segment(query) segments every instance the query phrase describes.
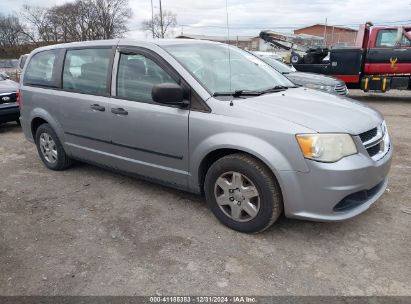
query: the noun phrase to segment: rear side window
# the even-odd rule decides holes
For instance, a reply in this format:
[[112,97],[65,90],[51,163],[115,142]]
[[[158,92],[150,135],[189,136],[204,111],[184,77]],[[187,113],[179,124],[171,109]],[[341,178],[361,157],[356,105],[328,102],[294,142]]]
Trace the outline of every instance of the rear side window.
[[151,95],[152,89],[154,85],[162,83],[176,83],[176,81],[165,71],[157,64],[149,58],[142,55],[137,55],[121,54],[118,68],[117,83],[117,96],[120,97],[141,102],[152,103],[153,101]]
[[107,87],[107,83],[111,53],[111,48],[95,48],[92,49],[68,50],[65,58],[63,74],[63,89],[83,93],[87,93],[97,95],[108,95]]
[[58,54],[59,50],[52,50],[40,52],[34,55],[29,62],[25,73],[23,82],[24,84],[44,86],[55,86],[54,77],[54,68]]

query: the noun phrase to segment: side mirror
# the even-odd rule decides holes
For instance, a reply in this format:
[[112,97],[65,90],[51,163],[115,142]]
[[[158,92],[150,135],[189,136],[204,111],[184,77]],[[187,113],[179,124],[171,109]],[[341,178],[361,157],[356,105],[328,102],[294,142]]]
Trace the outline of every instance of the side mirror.
[[162,83],[153,86],[152,91],[152,98],[155,102],[164,104],[175,105],[187,105],[187,102],[184,102],[184,93],[183,89],[180,85],[173,83]]

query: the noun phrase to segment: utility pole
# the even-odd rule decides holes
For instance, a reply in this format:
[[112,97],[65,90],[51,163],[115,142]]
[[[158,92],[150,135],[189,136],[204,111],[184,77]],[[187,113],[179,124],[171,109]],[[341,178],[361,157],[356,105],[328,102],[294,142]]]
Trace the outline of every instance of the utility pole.
[[327,18],[325,19],[324,34],[324,47],[328,46],[327,45]]
[[164,38],[164,32],[163,19],[162,6],[162,2],[163,1],[159,0],[160,17],[160,22],[161,34],[161,38]]
[[154,11],[153,4],[153,0],[151,0],[151,4],[152,20],[152,36],[153,40],[155,38],[154,27]]

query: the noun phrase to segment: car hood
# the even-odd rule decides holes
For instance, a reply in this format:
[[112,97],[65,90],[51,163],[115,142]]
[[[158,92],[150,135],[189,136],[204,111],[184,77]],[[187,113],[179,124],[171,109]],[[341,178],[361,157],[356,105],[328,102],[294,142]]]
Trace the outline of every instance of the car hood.
[[7,80],[0,80],[0,94],[4,93],[8,93],[17,91],[18,87],[18,83],[15,82],[11,80],[5,79]]
[[343,82],[332,77],[319,74],[300,72],[294,72],[292,73],[284,74],[285,78],[286,77],[293,82],[299,85],[314,84],[331,86],[335,86],[338,84],[344,84]]
[[250,116],[260,120],[264,117],[271,121],[275,117],[295,123],[317,132],[327,132],[348,133],[353,135],[357,135],[373,128],[380,124],[383,120],[383,116],[378,112],[359,102],[346,97],[337,96],[305,88],[292,88],[282,92],[269,94],[248,98],[234,102],[235,106],[243,107],[242,112],[247,113],[249,118],[252,111],[256,114]]

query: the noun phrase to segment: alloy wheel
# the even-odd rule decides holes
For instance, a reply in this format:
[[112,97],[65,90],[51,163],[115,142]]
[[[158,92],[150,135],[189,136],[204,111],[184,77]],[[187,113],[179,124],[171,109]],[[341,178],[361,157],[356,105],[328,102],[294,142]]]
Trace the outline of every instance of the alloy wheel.
[[47,133],[46,134],[45,132],[40,135],[39,140],[40,149],[43,156],[46,161],[52,164],[56,162],[58,154],[57,153],[57,148],[55,143],[51,136]]
[[246,222],[255,218],[259,212],[260,206],[260,195],[255,185],[248,177],[243,174],[238,172],[231,171],[221,174],[215,182],[214,190],[214,194],[218,205],[225,215],[234,220],[240,222]]

